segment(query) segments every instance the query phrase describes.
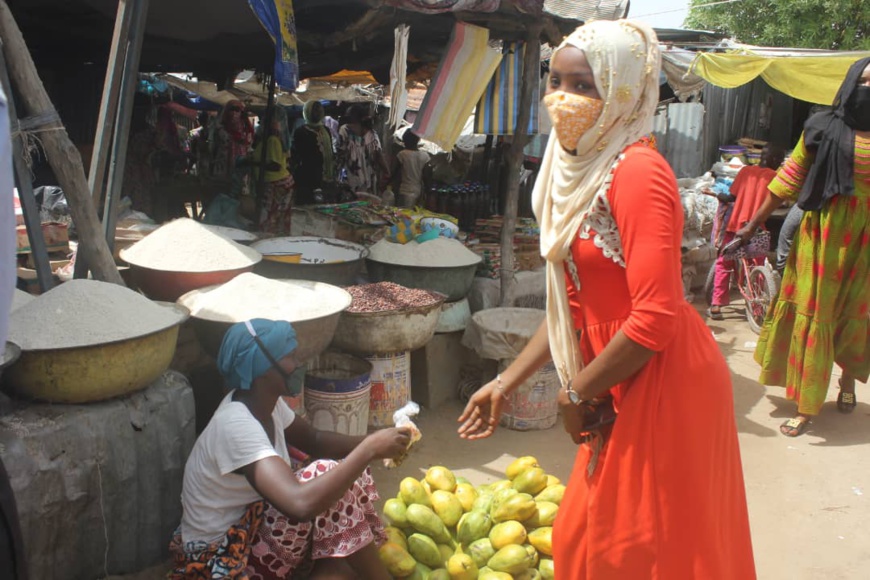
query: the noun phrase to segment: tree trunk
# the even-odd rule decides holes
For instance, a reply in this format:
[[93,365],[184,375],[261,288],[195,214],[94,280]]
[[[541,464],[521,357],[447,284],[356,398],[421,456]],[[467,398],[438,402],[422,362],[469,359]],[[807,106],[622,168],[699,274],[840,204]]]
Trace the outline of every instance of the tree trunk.
[[508,155],[508,174],[505,207],[501,235],[500,306],[507,307],[512,306],[515,298],[514,253],[514,239],[518,210],[520,173],[524,156],[524,147],[529,142],[528,127],[531,115],[531,108],[538,95],[535,91],[536,85],[536,77],[540,75],[540,35],[542,26],[537,23],[531,25],[527,36],[523,62],[523,81],[516,126]]
[[[49,162],[67,199],[79,238],[79,250],[89,265],[96,279],[124,285],[104,237],[86,178],[80,154],[71,141],[64,127],[60,124],[39,134]],[[12,84],[21,96],[26,115],[34,116],[53,111],[54,107],[44,88],[20,31],[5,0],[0,0],[0,37],[3,41],[8,70]]]

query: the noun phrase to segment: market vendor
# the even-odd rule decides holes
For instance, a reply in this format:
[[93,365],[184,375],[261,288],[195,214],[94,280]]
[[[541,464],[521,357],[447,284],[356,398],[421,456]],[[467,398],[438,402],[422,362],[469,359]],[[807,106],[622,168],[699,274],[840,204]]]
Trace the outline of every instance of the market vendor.
[[303,108],[303,116],[305,123],[294,131],[290,159],[291,171],[297,186],[297,205],[309,205],[315,203],[314,191],[323,188],[325,184],[330,185],[335,181],[336,171],[332,135],[324,124],[325,112],[322,104],[317,100],[307,101]]
[[[289,235],[291,224],[291,212],[295,189],[295,182],[287,166],[288,162],[287,153],[282,143],[281,132],[282,121],[276,116],[271,121],[265,136],[260,136],[251,156],[250,163],[253,168],[253,177],[258,183],[260,178],[259,169],[265,159],[264,191],[259,226],[260,231],[278,235]],[[263,149],[265,145],[265,158]]]
[[[358,577],[389,580],[390,576],[379,559],[376,546],[386,539],[374,505],[378,497],[368,465],[372,460],[398,457],[407,447],[410,435],[404,429],[384,429],[362,438],[315,430],[305,419],[296,416],[281,397],[288,394],[289,376],[298,365],[296,332],[289,323],[257,319],[233,325],[225,335],[218,356],[218,367],[232,391],[224,398],[208,425],[197,440],[185,466],[182,495],[183,517],[169,547],[175,564],[170,579],[248,577],[271,579],[306,577]],[[287,445],[320,459],[294,473]]]

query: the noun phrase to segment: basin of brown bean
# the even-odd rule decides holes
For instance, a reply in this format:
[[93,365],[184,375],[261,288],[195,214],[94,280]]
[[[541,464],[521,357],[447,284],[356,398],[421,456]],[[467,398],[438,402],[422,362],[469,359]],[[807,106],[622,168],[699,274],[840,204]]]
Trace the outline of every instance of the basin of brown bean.
[[408,288],[391,282],[374,283],[347,287],[346,289],[351,295],[353,300],[346,312],[351,313],[362,313],[391,312],[431,306],[443,302],[444,297],[437,293],[426,290]]

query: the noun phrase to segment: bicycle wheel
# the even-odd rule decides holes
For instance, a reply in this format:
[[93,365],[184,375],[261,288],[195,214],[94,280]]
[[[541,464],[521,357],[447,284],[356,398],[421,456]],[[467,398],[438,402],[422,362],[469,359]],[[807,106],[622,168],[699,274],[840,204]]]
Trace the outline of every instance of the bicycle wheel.
[[749,283],[746,294],[746,317],[750,327],[755,333],[759,334],[767,313],[777,293],[777,280],[771,269],[765,266],[754,266],[750,272],[748,279]]
[[712,302],[715,280],[715,262],[711,267],[706,278],[704,288],[704,297],[707,305],[712,307]]

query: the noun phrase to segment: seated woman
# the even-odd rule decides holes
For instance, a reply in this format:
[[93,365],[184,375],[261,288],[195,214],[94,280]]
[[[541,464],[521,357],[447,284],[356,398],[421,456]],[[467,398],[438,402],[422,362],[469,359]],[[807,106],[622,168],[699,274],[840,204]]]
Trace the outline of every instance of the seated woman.
[[[304,418],[296,417],[281,397],[288,394],[289,377],[298,364],[294,357],[297,345],[295,332],[289,323],[257,319],[233,325],[224,336],[217,365],[231,388],[195,444],[185,467],[182,495],[183,519],[170,544],[175,566],[169,577],[175,580],[197,578],[275,579],[309,577],[389,579],[389,574],[379,559],[376,546],[384,541],[383,528],[374,506],[378,496],[367,464],[376,459],[398,457],[407,447],[410,435],[402,429],[384,429],[362,438],[315,430]],[[289,445],[319,459],[295,473],[290,467]]]

